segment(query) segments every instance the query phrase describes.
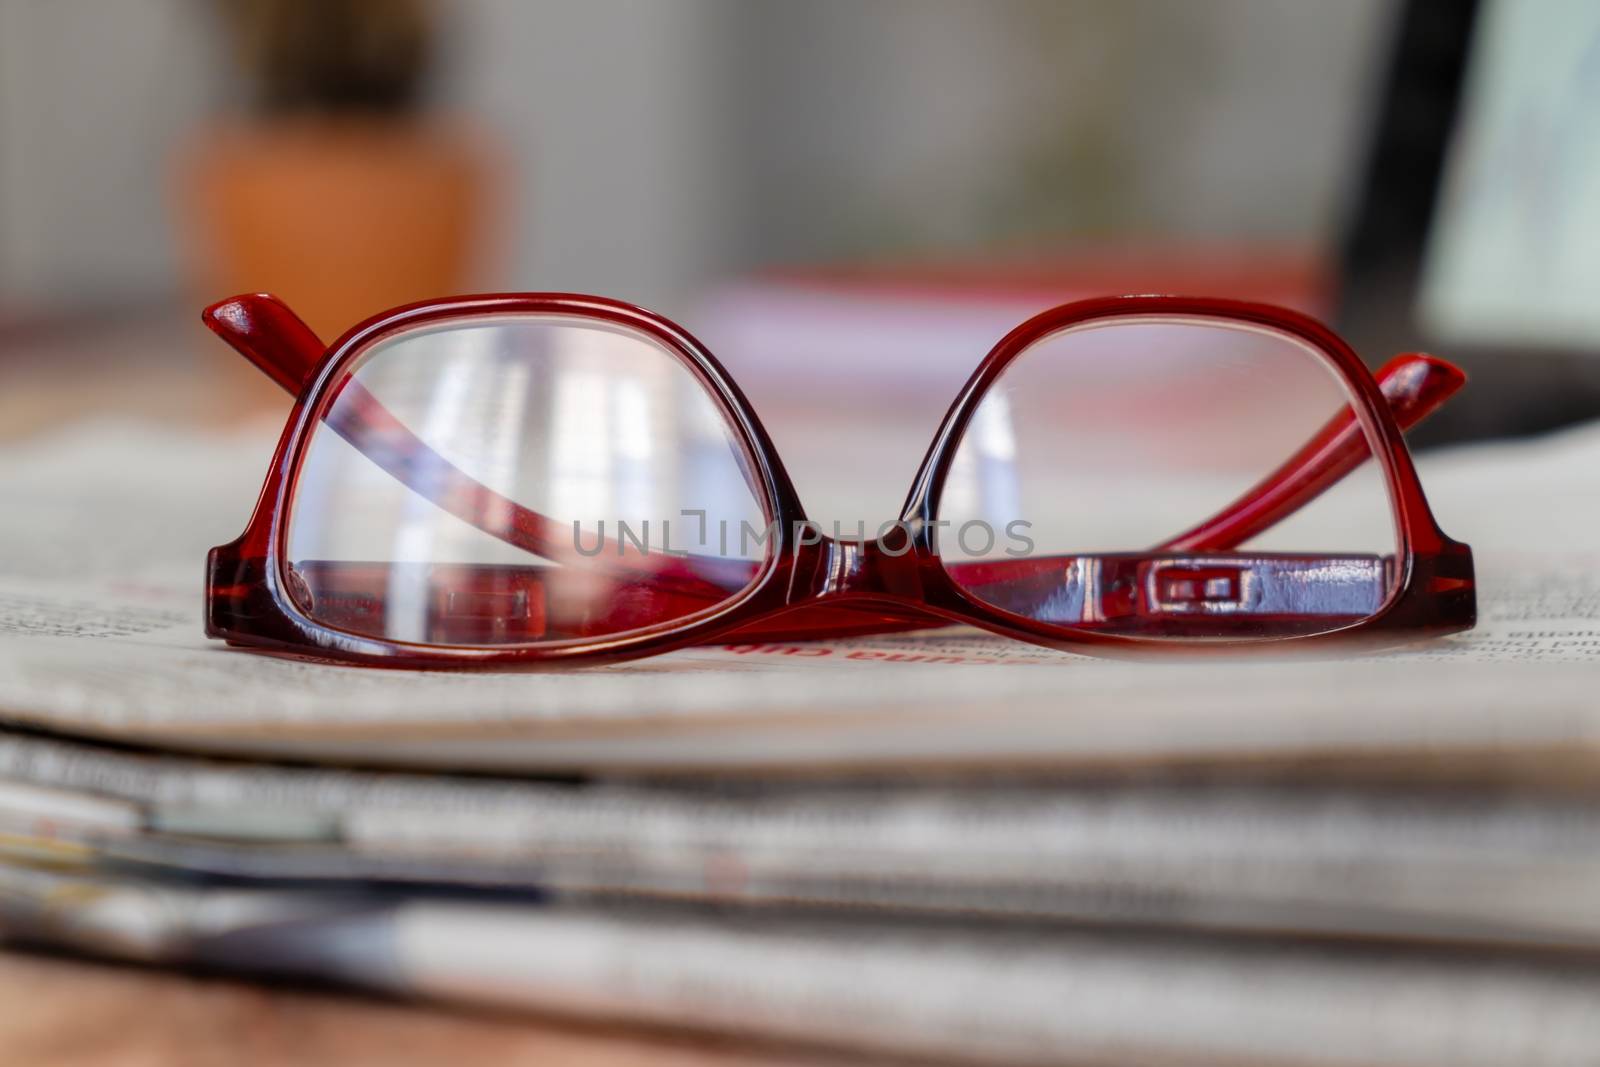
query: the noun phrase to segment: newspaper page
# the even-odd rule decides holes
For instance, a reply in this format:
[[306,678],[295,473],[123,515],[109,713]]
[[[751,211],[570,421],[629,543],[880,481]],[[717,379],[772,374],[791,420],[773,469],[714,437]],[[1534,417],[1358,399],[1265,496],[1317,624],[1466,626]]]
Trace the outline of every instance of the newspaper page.
[[[140,427],[91,425],[23,445],[0,461],[0,493],[13,517],[0,531],[0,717],[53,731],[211,752],[437,768],[608,772],[854,770],[930,765],[1076,767],[1135,763],[1400,758],[1538,764],[1542,774],[1592,770],[1600,724],[1600,550],[1595,545],[1600,427],[1587,427],[1540,441],[1462,449],[1426,460],[1423,472],[1443,524],[1478,550],[1481,623],[1473,632],[1380,655],[1286,661],[1280,658],[1120,662],[1045,650],[964,630],[818,643],[764,643],[702,648],[610,668],[550,673],[384,672],[247,654],[204,640],[198,616],[204,551],[234,535],[249,509],[271,440],[255,427],[217,440]],[[134,437],[142,458],[137,478],[115,462]]]

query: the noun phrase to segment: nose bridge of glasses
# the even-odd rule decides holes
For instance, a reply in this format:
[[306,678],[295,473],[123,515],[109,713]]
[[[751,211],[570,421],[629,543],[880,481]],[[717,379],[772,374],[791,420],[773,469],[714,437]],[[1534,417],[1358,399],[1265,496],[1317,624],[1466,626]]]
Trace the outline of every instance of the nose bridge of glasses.
[[791,603],[817,599],[920,599],[922,594],[920,566],[909,537],[899,528],[888,536],[864,540],[834,539],[818,533],[816,541],[803,547],[796,578],[791,588]]

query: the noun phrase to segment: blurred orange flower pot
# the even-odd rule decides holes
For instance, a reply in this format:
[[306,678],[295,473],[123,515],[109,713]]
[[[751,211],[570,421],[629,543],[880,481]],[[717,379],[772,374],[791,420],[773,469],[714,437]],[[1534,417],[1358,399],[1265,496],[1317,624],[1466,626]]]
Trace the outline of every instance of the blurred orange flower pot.
[[222,127],[199,141],[179,167],[179,210],[190,239],[196,289],[205,301],[244,291],[272,291],[286,298],[327,341],[360,319],[395,304],[462,291],[481,273],[496,170],[494,154],[483,136],[442,124],[357,118],[286,119]]

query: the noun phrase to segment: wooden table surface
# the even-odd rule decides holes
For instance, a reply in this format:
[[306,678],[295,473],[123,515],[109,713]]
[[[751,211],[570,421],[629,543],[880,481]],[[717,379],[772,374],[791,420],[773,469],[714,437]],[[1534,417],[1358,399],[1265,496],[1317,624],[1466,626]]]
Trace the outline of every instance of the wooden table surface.
[[837,1056],[757,1049],[689,1037],[403,1004],[325,991],[313,992],[11,951],[0,951],[0,1067],[265,1067],[272,1064],[299,1067],[422,1067],[426,1065],[523,1067],[809,1067],[838,1062]]

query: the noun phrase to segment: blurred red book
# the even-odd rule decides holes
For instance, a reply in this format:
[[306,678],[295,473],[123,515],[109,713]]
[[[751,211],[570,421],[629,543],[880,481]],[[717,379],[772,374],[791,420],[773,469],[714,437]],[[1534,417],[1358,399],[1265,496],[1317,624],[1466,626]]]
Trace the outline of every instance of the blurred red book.
[[770,271],[714,289],[692,321],[694,331],[741,381],[808,394],[827,394],[842,388],[876,390],[893,385],[895,393],[941,391],[950,397],[995,343],[1013,327],[1042,310],[1079,299],[1116,294],[1155,293],[1228,297],[1282,304],[1319,315],[1326,311],[1332,293],[1332,273],[1325,259],[1302,247],[1238,245],[1121,245],[1079,249],[1065,256],[851,264]]

